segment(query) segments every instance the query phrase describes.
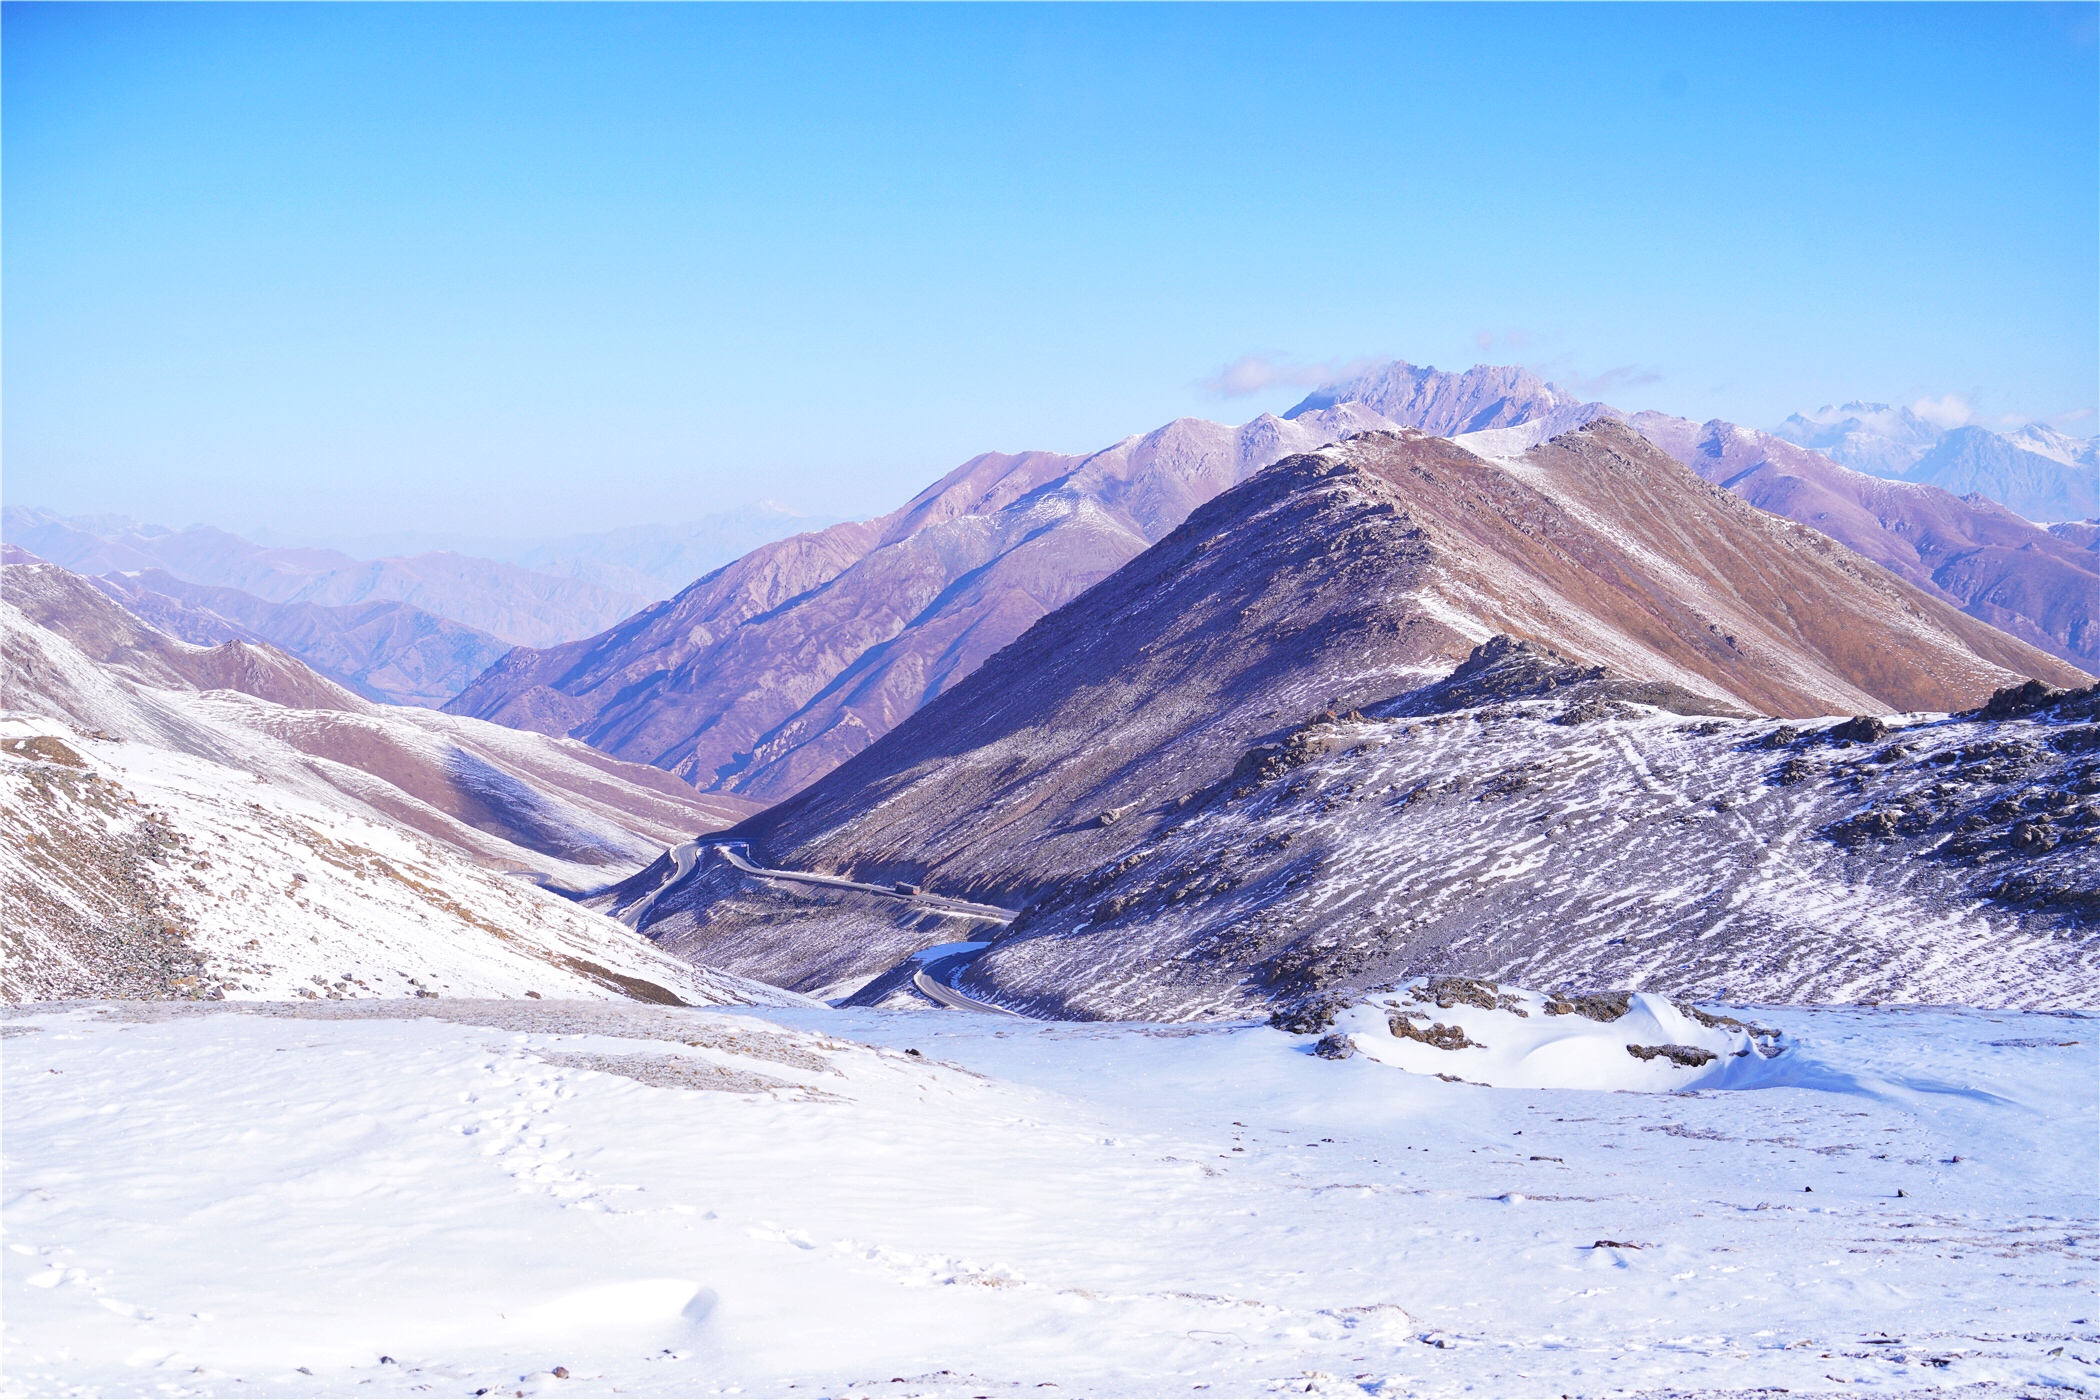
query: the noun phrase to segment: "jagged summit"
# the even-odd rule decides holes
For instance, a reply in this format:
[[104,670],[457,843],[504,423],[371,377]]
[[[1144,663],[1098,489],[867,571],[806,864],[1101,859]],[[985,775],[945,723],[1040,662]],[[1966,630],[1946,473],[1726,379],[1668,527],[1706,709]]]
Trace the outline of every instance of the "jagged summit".
[[1528,423],[1543,424],[1546,436],[1579,426],[1610,411],[1600,403],[1586,403],[1520,367],[1477,365],[1461,374],[1395,361],[1355,376],[1320,386],[1285,414],[1286,419],[1351,403],[1361,404],[1395,423],[1446,437]]

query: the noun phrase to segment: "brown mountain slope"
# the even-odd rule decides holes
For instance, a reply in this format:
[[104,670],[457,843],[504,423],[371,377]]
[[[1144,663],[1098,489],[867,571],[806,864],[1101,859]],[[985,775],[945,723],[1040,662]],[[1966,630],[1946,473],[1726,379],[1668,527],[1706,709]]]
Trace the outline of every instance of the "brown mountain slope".
[[1100,580],[1179,524],[1196,505],[1270,462],[1382,420],[1358,406],[1285,421],[1268,416],[1237,428],[1184,419],[1081,459],[1047,452],[974,458],[893,514],[767,545],[597,637],[544,651],[513,651],[446,707],[449,712],[582,739],[619,756],[673,770],[701,788],[773,799],[800,789],[964,677],[1043,615]]
[[[617,760],[572,740],[554,739],[416,708],[377,705],[349,693],[273,647],[235,641],[206,649],[161,635],[120,608],[86,580],[50,564],[7,564],[0,576],[9,622],[6,638],[7,706],[248,769],[264,780],[306,786],[318,783],[490,864],[547,868],[585,882],[650,859],[661,848],[750,815],[754,805],[733,798],[697,794],[667,773]],[[71,646],[52,648],[41,639],[48,632]]]
[[[1479,366],[1458,375],[1396,362],[1320,388],[1301,407],[1361,403],[1400,425],[1464,439],[1469,449],[1501,459],[1513,458],[1558,433],[1600,416],[1621,417],[1705,478],[1728,486],[1762,509],[1808,524],[1966,612],[2087,671],[2100,671],[2100,582],[2093,561],[1991,499],[1862,475],[1805,446],[1718,420],[1701,425],[1653,411],[1627,415],[1599,403],[1585,403],[1513,366]],[[1900,409],[1849,403],[1844,410],[1904,420],[1924,434],[1899,454],[1898,468],[1908,467],[1936,433]],[[2022,441],[2073,455],[2076,442],[2030,433]],[[1789,422],[1807,432],[1815,426],[1797,417]],[[1838,452],[1848,460],[1855,441]]]
[[1817,452],[1718,419],[1702,425],[1660,414],[1641,412],[1628,420],[1637,430],[1706,479],[1733,490],[1759,508],[1808,524],[1984,622],[2090,672],[2100,672],[2100,560],[2063,531],[2046,530],[1981,496],[1957,497],[1934,486],[1875,478],[1847,469]]
[[[1766,514],[1696,476],[1621,424],[1604,421],[1553,440],[1506,469],[1428,435],[1376,433],[1277,465],[1199,509],[1179,530],[1030,631],[862,755],[736,831],[768,866],[917,882],[1014,906],[1067,885],[1241,777],[1293,762],[1290,735],[1310,714],[1370,705],[1440,677],[1491,633],[1524,636],[1652,685],[1648,693],[1685,712],[1775,711],[1795,715],[1956,708],[2030,672],[2055,682],[2082,679],[2071,668],[1967,618],[1812,531]],[[648,929],[687,955],[799,987],[822,987],[875,971],[936,937],[849,902],[804,910],[784,924],[782,902],[717,863],[658,900]]]

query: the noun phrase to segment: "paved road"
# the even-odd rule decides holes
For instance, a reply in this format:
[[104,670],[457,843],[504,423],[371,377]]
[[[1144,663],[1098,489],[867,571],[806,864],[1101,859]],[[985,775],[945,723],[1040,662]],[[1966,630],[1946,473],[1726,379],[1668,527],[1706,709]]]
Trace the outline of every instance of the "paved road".
[[[905,902],[913,907],[946,916],[979,920],[1004,925],[1011,923],[1019,911],[926,893],[904,894],[889,886],[854,881],[839,877],[761,867],[749,860],[747,842],[716,843],[713,849],[738,870],[766,878],[847,889]],[[921,993],[942,1006],[953,1009],[1026,1018],[1016,1012],[966,995],[948,984],[948,979],[958,975],[978,954],[964,953],[942,958],[914,970],[913,984]]]
[[716,843],[713,848],[738,870],[766,878],[852,890],[901,901],[928,912],[954,917],[970,918],[1004,925],[1011,923],[1018,914],[1016,910],[926,893],[904,895],[890,886],[854,881],[840,877],[762,867],[749,860],[747,842]]
[[615,915],[618,921],[631,928],[638,928],[641,919],[653,906],[657,899],[681,880],[690,872],[698,858],[699,843],[696,839],[682,844],[670,850],[674,866],[671,874],[646,895]]
[[953,1009],[1010,1016],[1028,1020],[1023,1014],[966,995],[948,984],[945,978],[957,975],[975,959],[978,953],[964,953],[926,964],[915,971],[912,983],[919,992],[941,1005]]

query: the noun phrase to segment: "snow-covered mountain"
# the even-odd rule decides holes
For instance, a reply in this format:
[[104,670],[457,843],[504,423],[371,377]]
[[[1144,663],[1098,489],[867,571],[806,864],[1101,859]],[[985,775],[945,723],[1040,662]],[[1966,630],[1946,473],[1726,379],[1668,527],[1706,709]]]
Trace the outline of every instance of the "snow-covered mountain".
[[1612,411],[1601,403],[1585,402],[1521,367],[1477,365],[1461,374],[1395,360],[1351,377],[1321,385],[1284,416],[1291,418],[1345,404],[1361,404],[1394,423],[1447,437],[1522,424],[1539,425],[1546,437],[1574,428]]
[[[1930,741],[1957,769],[1897,741],[1833,766],[1816,750],[1767,714],[1816,716],[1957,710],[2029,676],[2076,686],[2084,674],[1967,616],[1825,538],[1705,483],[1616,420],[1606,419],[1499,463],[1419,432],[1371,433],[1264,471],[1195,511],[1181,529],[1058,611],[855,759],[733,832],[760,866],[922,887],[1024,912],[977,962],[964,990],[1050,1015],[1222,1016],[1326,986],[1424,971],[1561,977],[1786,999],[1865,984],[1914,999],[2014,997],[2011,968],[2047,965],[2053,986],[2093,991],[2086,942],[2058,943],[2067,899],[2097,862],[2078,746],[2050,748],[2050,729],[2008,738],[1980,719]],[[655,897],[643,927],[685,955],[795,987],[834,989],[886,971],[928,944],[969,936],[966,919],[937,935],[919,904],[764,879],[716,859]],[[1515,662],[1471,688],[1440,680],[1495,634],[1515,634],[1562,653],[1535,678]],[[1884,806],[1895,841],[1947,841],[1970,817],[1985,869],[1880,844]],[[2080,846],[2042,831],[2060,806]],[[2040,802],[2029,836],[2012,833],[2027,795]],[[1859,842],[1823,834],[1857,818]]]
[[2046,522],[2082,520],[2100,515],[2100,474],[2088,449],[2084,461],[2065,462],[2061,458],[2027,450],[2005,437],[1973,425],[1951,429],[1911,466],[1904,479],[1937,486],[1957,495],[1979,494],[2001,503],[2030,520]]
[[2100,469],[2100,441],[2090,437],[2075,438],[2047,425],[2034,423],[2002,436],[2018,449],[2070,466]]
[[7,702],[0,720],[0,818],[7,830],[0,866],[8,906],[5,998],[506,995],[628,996],[695,1003],[780,998],[669,958],[623,928],[507,871],[525,870],[588,885],[621,875],[671,844],[738,814],[734,805],[693,796],[669,777],[562,742],[420,710],[370,705],[279,652],[241,642],[200,649],[152,632],[78,578],[50,565],[6,565],[0,625]]
[[2011,434],[2000,434],[1972,424],[1943,429],[1906,408],[1874,403],[1854,402],[1791,416],[1774,431],[1775,437],[1819,452],[1868,475],[1932,484],[1958,496],[1983,495],[2031,521],[2050,522],[2100,516],[2100,452],[2092,439],[2074,439],[2044,424],[2029,424]]
[[1777,438],[1820,452],[1856,470],[1877,476],[1899,478],[1940,438],[1942,430],[1908,408],[1853,400],[1841,405],[1826,405],[1812,413],[1794,413],[1772,431]]

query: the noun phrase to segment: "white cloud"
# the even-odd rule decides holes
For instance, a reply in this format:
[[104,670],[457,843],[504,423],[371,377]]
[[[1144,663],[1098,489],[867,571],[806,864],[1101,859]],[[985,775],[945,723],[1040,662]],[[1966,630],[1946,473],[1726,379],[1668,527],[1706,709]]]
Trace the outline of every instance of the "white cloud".
[[1597,374],[1561,373],[1553,379],[1560,387],[1586,396],[1601,396],[1623,389],[1642,387],[1659,382],[1664,376],[1659,372],[1633,365],[1626,365],[1608,369]]
[[1246,354],[1203,382],[1209,392],[1224,398],[1244,397],[1278,385],[1309,388],[1354,375],[1382,360],[1298,362],[1279,352]]
[[1955,428],[1969,422],[1975,416],[1973,408],[1961,395],[1951,393],[1936,398],[1929,396],[1920,398],[1911,405],[1911,412],[1921,419],[1944,430]]
[[1482,353],[1490,352],[1498,343],[1508,350],[1521,350],[1528,347],[1532,339],[1530,332],[1521,328],[1511,328],[1499,333],[1484,329],[1474,333],[1474,342]]

